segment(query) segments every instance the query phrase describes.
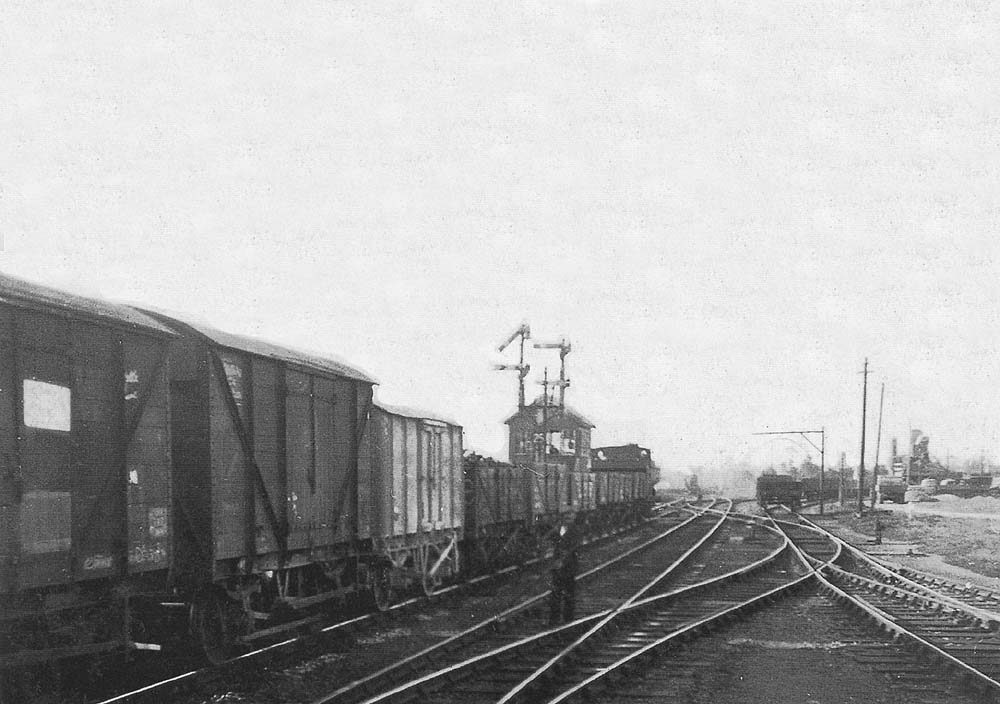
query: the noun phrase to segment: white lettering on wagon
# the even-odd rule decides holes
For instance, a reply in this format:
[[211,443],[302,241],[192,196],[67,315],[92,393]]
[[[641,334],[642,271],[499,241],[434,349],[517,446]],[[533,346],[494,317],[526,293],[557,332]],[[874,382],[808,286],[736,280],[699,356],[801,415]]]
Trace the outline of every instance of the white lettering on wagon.
[[82,569],[86,571],[96,570],[109,569],[113,566],[113,558],[109,555],[92,555],[83,559],[82,564]]
[[139,375],[137,370],[130,370],[125,374],[124,381],[124,400],[134,400],[138,399]]
[[71,494],[67,492],[53,492],[37,490],[30,490],[25,492],[22,498],[20,521],[22,550],[27,554],[39,554],[66,551],[71,549]]
[[149,533],[150,537],[155,538],[162,538],[167,536],[169,531],[167,512],[166,507],[154,507],[149,509],[148,513]]
[[165,547],[160,544],[154,544],[150,545],[137,545],[132,547],[129,552],[128,558],[129,564],[145,564],[166,562],[167,556],[167,552]]

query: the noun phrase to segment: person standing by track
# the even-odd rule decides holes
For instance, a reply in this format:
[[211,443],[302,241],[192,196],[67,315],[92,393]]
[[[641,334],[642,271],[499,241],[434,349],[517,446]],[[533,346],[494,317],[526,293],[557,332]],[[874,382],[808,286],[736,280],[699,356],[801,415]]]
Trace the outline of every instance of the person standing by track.
[[579,564],[578,554],[579,538],[575,525],[561,527],[556,542],[552,567],[549,622],[550,626],[554,626],[561,622],[566,623],[574,620],[576,592],[576,576]]

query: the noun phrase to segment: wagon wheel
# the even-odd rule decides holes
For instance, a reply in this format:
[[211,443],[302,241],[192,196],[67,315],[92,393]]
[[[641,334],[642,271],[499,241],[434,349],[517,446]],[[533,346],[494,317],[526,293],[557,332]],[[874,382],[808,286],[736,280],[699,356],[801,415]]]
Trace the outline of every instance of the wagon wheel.
[[379,563],[373,567],[372,572],[371,586],[372,596],[375,606],[378,611],[387,611],[392,604],[394,596],[392,586],[391,566],[385,563]]
[[191,630],[206,660],[213,664],[218,664],[233,657],[239,650],[239,638],[249,632],[249,617],[240,605],[214,589],[202,593],[195,599],[191,614]]

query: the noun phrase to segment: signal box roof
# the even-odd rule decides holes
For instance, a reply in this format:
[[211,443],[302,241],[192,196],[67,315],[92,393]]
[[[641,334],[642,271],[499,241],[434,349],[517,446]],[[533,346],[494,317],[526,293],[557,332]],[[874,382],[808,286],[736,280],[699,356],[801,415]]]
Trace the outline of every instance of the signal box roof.
[[[568,420],[574,425],[578,427],[595,428],[596,426],[576,410],[566,404],[562,409],[557,405],[550,404],[548,406],[549,420],[553,421],[557,418]],[[545,407],[544,400],[540,397],[530,404],[526,405],[524,409],[519,410],[510,416],[505,420],[505,424],[509,424],[516,419],[525,415],[529,415],[533,417]]]

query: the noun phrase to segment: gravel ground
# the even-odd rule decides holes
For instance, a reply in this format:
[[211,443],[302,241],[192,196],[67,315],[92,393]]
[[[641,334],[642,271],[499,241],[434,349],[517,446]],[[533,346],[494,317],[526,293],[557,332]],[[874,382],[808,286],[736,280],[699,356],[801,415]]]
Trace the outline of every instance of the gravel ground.
[[[988,499],[989,504],[984,504],[982,496],[971,499],[953,498],[932,503],[882,506],[874,514],[869,512],[857,519],[849,509],[826,517],[821,523],[857,546],[877,554],[882,559],[980,586],[1000,592],[1000,511],[992,512],[994,499]],[[874,546],[876,515],[883,526],[883,546]]]

